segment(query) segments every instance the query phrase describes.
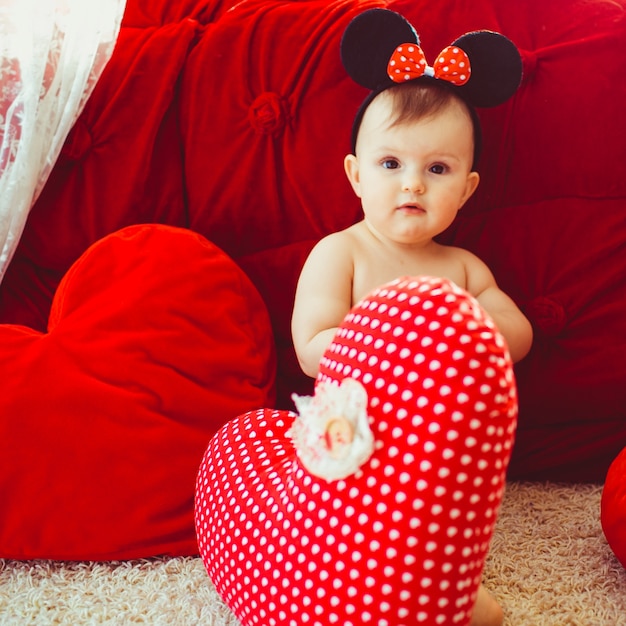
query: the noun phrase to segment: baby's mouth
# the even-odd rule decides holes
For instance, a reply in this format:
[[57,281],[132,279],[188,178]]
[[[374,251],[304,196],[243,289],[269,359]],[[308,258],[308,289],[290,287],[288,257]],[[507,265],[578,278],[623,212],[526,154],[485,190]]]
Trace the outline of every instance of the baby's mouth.
[[420,214],[425,213],[425,209],[424,209],[419,205],[415,203],[406,203],[398,207],[398,210],[408,213]]

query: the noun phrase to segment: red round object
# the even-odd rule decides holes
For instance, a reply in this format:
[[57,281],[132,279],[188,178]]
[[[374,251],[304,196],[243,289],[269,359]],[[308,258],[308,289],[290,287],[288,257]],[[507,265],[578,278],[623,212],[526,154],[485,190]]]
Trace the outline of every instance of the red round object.
[[626,568],[626,449],[625,447],[612,463],[607,474],[603,490],[601,502],[601,524],[608,543],[622,565]]

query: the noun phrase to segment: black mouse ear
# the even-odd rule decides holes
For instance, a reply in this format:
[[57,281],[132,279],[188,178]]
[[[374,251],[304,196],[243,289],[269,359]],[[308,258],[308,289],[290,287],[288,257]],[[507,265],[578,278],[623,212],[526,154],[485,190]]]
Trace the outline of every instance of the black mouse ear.
[[419,44],[419,38],[415,30],[407,20],[397,13],[386,9],[370,9],[358,15],[348,24],[341,41],[341,58],[346,71],[355,82],[371,90],[378,90],[393,83],[388,75],[387,67],[392,54],[399,45],[406,43],[414,43]]
[[478,107],[491,107],[503,103],[513,95],[519,86],[522,76],[522,61],[520,53],[514,43],[506,37],[498,33],[490,31],[477,31],[468,33],[456,40],[452,45],[462,49],[467,55],[470,61],[471,75],[467,83],[457,87],[460,94],[472,105]]

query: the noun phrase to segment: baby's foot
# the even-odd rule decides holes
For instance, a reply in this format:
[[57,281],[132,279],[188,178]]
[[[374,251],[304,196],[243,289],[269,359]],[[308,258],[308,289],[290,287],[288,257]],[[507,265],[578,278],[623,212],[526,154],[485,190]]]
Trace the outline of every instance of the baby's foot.
[[471,620],[470,626],[501,626],[504,618],[502,609],[495,599],[485,588],[481,583],[478,593]]

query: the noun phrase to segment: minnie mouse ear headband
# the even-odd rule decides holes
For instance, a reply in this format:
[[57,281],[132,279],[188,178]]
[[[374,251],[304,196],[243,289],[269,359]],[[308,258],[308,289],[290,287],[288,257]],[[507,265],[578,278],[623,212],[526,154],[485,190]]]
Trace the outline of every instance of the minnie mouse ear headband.
[[513,95],[520,84],[522,73],[522,61],[518,49],[509,39],[498,33],[490,31],[475,31],[463,35],[442,51],[432,67],[428,65],[419,44],[419,38],[413,26],[401,15],[386,9],[372,9],[359,14],[348,24],[341,41],[341,58],[346,71],[354,81],[372,91],[359,110],[354,122],[352,138],[353,151],[356,141],[356,136],[365,110],[376,95],[394,85],[424,77],[444,81],[456,93],[472,107],[491,107],[503,103]]

